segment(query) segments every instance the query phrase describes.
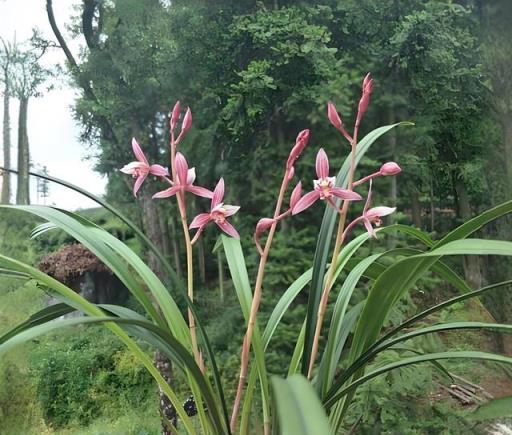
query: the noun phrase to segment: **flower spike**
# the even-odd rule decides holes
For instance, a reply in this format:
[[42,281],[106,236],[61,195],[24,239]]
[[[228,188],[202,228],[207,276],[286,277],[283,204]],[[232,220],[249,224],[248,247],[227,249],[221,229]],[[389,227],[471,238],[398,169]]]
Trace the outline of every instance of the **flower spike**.
[[350,190],[343,189],[335,186],[336,181],[336,177],[329,177],[329,167],[328,158],[324,150],[320,149],[317,155],[316,164],[316,171],[318,179],[313,181],[314,190],[305,194],[302,198],[297,201],[292,208],[292,214],[294,215],[299,213],[308,208],[319,199],[323,200],[327,200],[329,204],[333,204],[333,197],[348,200],[362,200],[361,196],[357,193]]
[[363,81],[362,88],[362,95],[358,107],[358,112],[356,120],[356,128],[358,128],[363,117],[366,111],[370,101],[370,96],[373,90],[373,80],[369,72],[365,77]]
[[126,165],[120,169],[121,172],[132,175],[132,177],[136,179],[133,190],[134,196],[137,196],[137,193],[149,174],[161,177],[165,177],[169,176],[168,170],[162,166],[157,164],[150,165],[141,148],[135,138],[132,138],[132,149],[137,160]]

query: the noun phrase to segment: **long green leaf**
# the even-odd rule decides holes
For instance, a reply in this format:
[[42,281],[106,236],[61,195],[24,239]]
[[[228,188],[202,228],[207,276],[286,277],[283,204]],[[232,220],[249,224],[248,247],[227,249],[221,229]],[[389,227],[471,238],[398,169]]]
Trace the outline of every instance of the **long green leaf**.
[[303,377],[299,375],[294,375],[285,380],[275,377],[272,378],[272,382],[280,428],[280,435],[327,435],[332,434],[326,414],[314,390],[308,381]]
[[[316,318],[320,300],[323,289],[323,278],[327,263],[328,256],[336,218],[336,212],[330,207],[326,207],[323,218],[317,241],[313,264],[313,273],[311,287],[308,300],[304,346],[302,362],[302,372],[305,376],[308,371],[308,367],[311,354],[316,326]],[[402,125],[414,125],[411,123],[403,122],[395,124],[381,127],[374,130],[364,137],[358,144],[356,154],[356,165],[360,160],[374,142],[385,133],[397,126]],[[350,155],[345,161],[340,170],[336,179],[337,186],[346,186],[348,183],[348,174],[350,166]]]

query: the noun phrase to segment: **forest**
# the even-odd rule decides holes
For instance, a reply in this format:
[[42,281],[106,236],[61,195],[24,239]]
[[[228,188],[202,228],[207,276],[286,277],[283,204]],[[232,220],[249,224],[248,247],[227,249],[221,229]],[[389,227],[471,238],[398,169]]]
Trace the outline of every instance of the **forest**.
[[[46,24],[46,33],[37,28],[25,42],[0,33],[0,92],[3,102],[3,137],[0,214],[0,435],[157,434],[512,434],[512,88],[511,1],[499,0],[76,0],[69,20],[56,13],[58,0],[33,1]],[[29,129],[32,103],[64,85],[74,90],[73,106],[68,108],[79,128],[79,147],[106,181],[104,195],[94,195],[32,161],[40,132]],[[58,184],[96,201],[96,207],[66,210],[41,203]],[[64,60],[53,64],[52,52]]]

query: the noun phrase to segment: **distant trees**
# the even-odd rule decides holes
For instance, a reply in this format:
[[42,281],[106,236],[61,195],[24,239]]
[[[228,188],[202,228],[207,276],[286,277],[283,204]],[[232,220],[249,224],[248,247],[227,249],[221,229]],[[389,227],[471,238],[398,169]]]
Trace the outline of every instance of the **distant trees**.
[[[3,47],[0,47],[0,67],[2,71],[1,80],[4,86],[3,137],[4,167],[11,168],[10,107],[10,97],[16,97],[19,101],[18,130],[18,152],[17,165],[18,175],[17,179],[16,204],[30,204],[30,196],[29,179],[30,157],[28,130],[28,107],[30,98],[42,96],[41,87],[52,74],[51,70],[42,66],[40,60],[49,45],[34,45],[34,41],[40,41],[39,35],[35,31],[32,40],[28,43],[23,45],[2,41]],[[11,192],[10,177],[5,173],[2,182],[2,203],[9,203]]]

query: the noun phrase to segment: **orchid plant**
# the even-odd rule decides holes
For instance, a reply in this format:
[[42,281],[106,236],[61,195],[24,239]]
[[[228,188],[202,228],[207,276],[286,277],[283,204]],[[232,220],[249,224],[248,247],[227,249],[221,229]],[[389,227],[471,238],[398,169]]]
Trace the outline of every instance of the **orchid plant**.
[[[195,168],[190,168],[180,146],[192,124],[192,112],[187,109],[177,133],[182,110],[178,101],[170,114],[169,168],[149,162],[135,138],[132,143],[135,160],[120,170],[135,177],[133,192],[135,196],[149,176],[156,177],[168,187],[154,195],[154,199],[177,199],[187,257],[186,287],[177,277],[168,261],[149,239],[125,216],[105,201],[66,182],[44,175],[37,175],[71,188],[97,201],[128,224],[159,260],[169,275],[165,284],[128,247],[104,230],[76,214],[48,207],[34,206],[3,206],[34,214],[48,221],[34,230],[34,238],[53,228],[63,229],[95,254],[115,273],[144,309],[144,316],[125,307],[92,304],[61,283],[32,267],[0,254],[0,273],[36,281],[41,289],[57,297],[61,304],[45,308],[0,338],[0,353],[18,344],[60,327],[81,324],[103,324],[122,340],[152,375],[175,408],[184,432],[211,434],[251,433],[251,425],[262,426],[264,433],[325,434],[338,432],[348,414],[357,388],[380,374],[409,365],[431,362],[445,375],[449,372],[438,362],[452,357],[512,364],[512,358],[478,351],[459,351],[430,353],[412,352],[397,345],[418,336],[445,331],[469,329],[490,329],[510,333],[512,325],[477,322],[453,322],[425,326],[417,323],[433,313],[453,304],[512,283],[507,281],[472,290],[460,276],[442,261],[442,257],[453,255],[512,255],[512,242],[467,238],[484,225],[512,211],[512,201],[502,204],[465,223],[437,241],[418,229],[402,225],[381,226],[382,218],[394,212],[394,207],[372,206],[372,183],[379,177],[398,176],[402,170],[396,162],[384,162],[379,170],[355,180],[357,166],[364,153],[385,133],[403,123],[380,127],[358,140],[360,126],[369,105],[374,83],[369,74],[364,78],[354,127],[349,134],[333,102],[327,103],[327,119],[347,143],[348,156],[337,174],[331,176],[328,157],[323,148],[317,151],[313,189],[302,195],[302,181],[293,183],[297,161],[310,141],[311,132],[307,129],[299,133],[286,161],[273,215],[260,218],[252,235],[260,260],[252,289],[238,232],[229,220],[241,207],[224,204],[225,181],[221,177],[213,190],[197,185]],[[225,396],[223,382],[208,337],[194,303],[193,251],[196,244],[211,222],[220,230],[220,238],[247,327],[241,347],[237,392],[230,407]],[[266,268],[277,227],[282,222],[319,203],[326,204],[312,268],[296,279],[283,294],[262,331],[258,319]],[[307,312],[289,366],[287,379],[269,378],[265,363],[265,351],[281,319],[297,296],[304,288],[309,288]],[[430,308],[383,332],[387,317],[394,306],[429,271],[436,273],[460,291],[461,295]],[[166,382],[142,347],[141,342],[160,350],[186,375],[195,404],[184,406],[174,387]],[[393,249],[358,259],[355,255],[367,241],[390,231],[399,231],[416,243],[414,249]],[[210,210],[189,219],[187,214],[190,195],[210,199]],[[389,348],[401,353],[400,360],[380,367],[371,366],[375,357]],[[352,293],[364,277],[372,283],[364,302],[350,305]],[[261,421],[251,421],[254,393],[261,393]],[[362,214],[351,218],[350,204],[363,199],[362,191],[368,191]],[[174,300],[179,292],[187,303],[187,319]],[[85,315],[64,320],[55,320],[74,309]],[[367,231],[355,236],[351,232],[361,223]],[[326,319],[326,307],[333,304],[333,315]],[[190,409],[197,410],[198,422],[191,420]],[[396,258],[391,264],[379,261],[386,257]],[[339,283],[339,290],[333,299],[332,290]],[[322,331],[328,331],[321,344]],[[369,188],[356,191],[366,183]]]

